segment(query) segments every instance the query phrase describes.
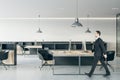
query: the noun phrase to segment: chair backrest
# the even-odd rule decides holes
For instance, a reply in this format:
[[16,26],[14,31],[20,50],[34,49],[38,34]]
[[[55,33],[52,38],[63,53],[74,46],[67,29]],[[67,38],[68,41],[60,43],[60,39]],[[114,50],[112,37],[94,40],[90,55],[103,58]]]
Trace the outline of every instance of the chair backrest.
[[53,55],[48,52],[50,51],[42,49],[38,51],[39,55],[39,58],[43,60],[44,58],[45,61],[50,60],[54,59],[53,58]]
[[40,60],[44,60],[43,56],[39,53],[41,52],[38,52],[38,56]]
[[107,56],[107,61],[113,61],[114,60],[115,52],[116,51],[108,51],[106,52]]
[[48,54],[48,51],[43,49],[41,49],[38,51],[39,59],[44,60],[45,60],[46,54]]
[[2,53],[1,58],[1,60],[5,60],[9,58],[8,57],[9,51]]

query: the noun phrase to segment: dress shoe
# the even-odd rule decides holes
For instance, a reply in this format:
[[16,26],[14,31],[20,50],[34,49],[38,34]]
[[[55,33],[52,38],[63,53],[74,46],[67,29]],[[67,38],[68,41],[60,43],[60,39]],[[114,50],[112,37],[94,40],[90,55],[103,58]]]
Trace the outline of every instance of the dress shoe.
[[106,73],[108,74],[102,75],[105,77],[110,76],[110,73]]
[[85,73],[85,76],[86,74],[89,78],[90,77],[92,76],[88,73]]

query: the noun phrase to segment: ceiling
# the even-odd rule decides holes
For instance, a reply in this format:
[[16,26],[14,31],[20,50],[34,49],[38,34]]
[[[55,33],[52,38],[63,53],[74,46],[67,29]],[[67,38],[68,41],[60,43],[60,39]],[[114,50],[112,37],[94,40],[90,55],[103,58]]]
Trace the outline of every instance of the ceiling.
[[[71,17],[75,17],[76,8],[75,4],[76,6],[76,1],[74,0],[0,0],[0,18],[34,18],[38,17],[39,13],[40,14],[42,18],[43,17],[48,18],[48,17],[55,18],[59,18],[63,17],[67,18]],[[119,14],[120,10],[120,0],[79,0],[79,17],[86,17],[89,13],[90,17],[115,17],[118,12]]]

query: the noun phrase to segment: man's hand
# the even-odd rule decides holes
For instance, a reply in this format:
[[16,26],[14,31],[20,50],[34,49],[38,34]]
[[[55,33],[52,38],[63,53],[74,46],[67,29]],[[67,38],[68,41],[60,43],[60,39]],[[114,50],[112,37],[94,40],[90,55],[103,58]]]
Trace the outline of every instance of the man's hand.
[[107,58],[107,55],[105,53],[104,58]]

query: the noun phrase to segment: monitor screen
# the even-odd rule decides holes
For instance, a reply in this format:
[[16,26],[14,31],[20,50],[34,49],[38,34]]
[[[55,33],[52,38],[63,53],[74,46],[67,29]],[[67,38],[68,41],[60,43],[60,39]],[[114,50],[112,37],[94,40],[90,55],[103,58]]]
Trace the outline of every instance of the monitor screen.
[[61,50],[68,50],[69,44],[55,44],[55,48]]
[[86,50],[92,50],[93,48],[93,43],[89,42],[86,42]]
[[15,46],[14,48],[14,44],[2,44],[2,49],[5,50],[14,50]]

